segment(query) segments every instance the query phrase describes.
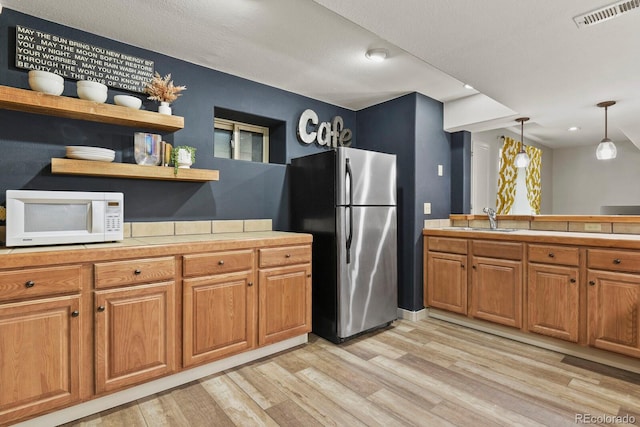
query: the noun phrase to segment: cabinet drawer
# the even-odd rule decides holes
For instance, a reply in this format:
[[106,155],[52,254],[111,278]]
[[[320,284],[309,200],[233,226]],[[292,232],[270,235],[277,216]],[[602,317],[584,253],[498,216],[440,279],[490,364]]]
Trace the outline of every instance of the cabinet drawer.
[[576,247],[570,247],[550,245],[544,245],[530,244],[528,247],[529,261],[533,262],[549,264],[554,264],[572,266],[579,266],[579,249]]
[[588,268],[616,271],[640,272],[640,252],[632,251],[606,250],[589,249],[587,258],[588,260]]
[[472,254],[475,256],[494,258],[516,260],[521,260],[523,257],[523,243],[502,242],[496,241],[472,240]]
[[450,238],[440,237],[428,237],[427,242],[429,251],[452,253],[461,254],[467,254],[467,240],[465,239]]
[[0,301],[2,301],[54,294],[59,294],[73,292],[79,292],[81,288],[81,266],[77,265],[69,266],[25,269],[0,272]]
[[173,280],[175,277],[175,261],[173,257],[165,257],[161,258],[138,259],[134,260],[99,263],[94,265],[95,277],[95,288],[102,288],[167,280]]
[[216,252],[183,256],[183,273],[184,277],[211,275],[236,271],[249,270],[253,268],[253,250],[236,251]]
[[289,265],[307,263],[311,262],[311,245],[305,245],[303,246],[295,246],[259,249],[259,262],[261,268],[285,265]]

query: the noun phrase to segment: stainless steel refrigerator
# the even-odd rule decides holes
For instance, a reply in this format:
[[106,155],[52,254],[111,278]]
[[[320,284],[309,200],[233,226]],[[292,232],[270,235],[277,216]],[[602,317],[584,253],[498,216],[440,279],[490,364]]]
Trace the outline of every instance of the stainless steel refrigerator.
[[314,237],[312,272],[312,327],[314,333],[337,343],[367,331],[387,326],[397,318],[397,225],[396,202],[396,155],[343,147],[332,150],[294,159],[291,163],[291,221],[293,230],[312,233]]

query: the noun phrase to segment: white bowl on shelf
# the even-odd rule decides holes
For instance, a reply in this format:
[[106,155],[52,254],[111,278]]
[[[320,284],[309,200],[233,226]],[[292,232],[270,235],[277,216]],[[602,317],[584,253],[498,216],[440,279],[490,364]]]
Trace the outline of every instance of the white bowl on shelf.
[[104,103],[107,98],[107,86],[103,84],[98,82],[88,81],[78,81],[76,87],[77,85],[77,93],[79,98],[100,103]]
[[104,91],[106,92],[108,88],[107,86],[99,82],[92,81],[86,80],[78,80],[77,83],[77,87],[88,87],[93,88],[97,90]]
[[134,109],[139,109],[142,104],[142,100],[136,97],[128,95],[114,95],[114,103],[117,105],[126,107]]
[[29,73],[29,85],[32,90],[48,94],[57,96],[61,95],[64,89],[64,78],[54,73],[36,70],[31,70]]

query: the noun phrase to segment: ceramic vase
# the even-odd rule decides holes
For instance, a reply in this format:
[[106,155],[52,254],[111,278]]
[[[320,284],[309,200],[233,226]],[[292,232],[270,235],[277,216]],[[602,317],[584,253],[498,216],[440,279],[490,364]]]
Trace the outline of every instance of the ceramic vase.
[[161,102],[158,108],[158,112],[161,114],[172,115],[172,110],[169,103],[167,102]]

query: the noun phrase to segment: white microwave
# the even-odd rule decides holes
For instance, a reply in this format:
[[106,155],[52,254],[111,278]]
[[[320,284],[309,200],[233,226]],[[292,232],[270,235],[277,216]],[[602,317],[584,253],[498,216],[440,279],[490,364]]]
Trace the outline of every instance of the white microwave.
[[124,216],[123,193],[59,191],[6,190],[6,246],[10,247],[116,241],[123,240],[123,222]]

